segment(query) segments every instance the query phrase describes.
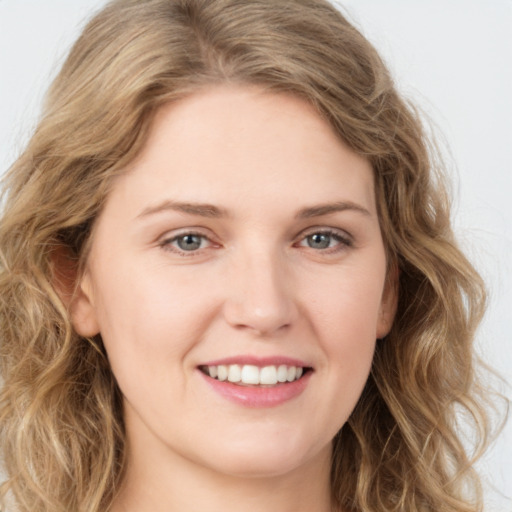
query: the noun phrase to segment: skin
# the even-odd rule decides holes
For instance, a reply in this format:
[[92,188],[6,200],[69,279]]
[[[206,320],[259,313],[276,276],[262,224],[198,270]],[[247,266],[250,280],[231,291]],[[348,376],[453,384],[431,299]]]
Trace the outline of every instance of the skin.
[[[309,104],[292,96],[266,93],[257,88],[214,86],[160,109],[142,154],[116,182],[95,227],[90,255],[72,307],[73,325],[82,336],[101,333],[115,375],[124,396],[128,451],[127,473],[113,511],[225,510],[237,506],[246,511],[330,511],[329,478],[332,438],[349,417],[368,377],[376,341],[389,331],[396,306],[395,288],[386,277],[386,258],[377,215],[372,168],[367,161],[349,149]],[[241,355],[260,357],[286,356],[301,359],[313,368],[303,393],[275,407],[255,408],[231,402],[212,390],[198,366],[209,361]],[[199,236],[200,247],[186,252],[179,248],[188,232]],[[320,239],[329,246],[323,249],[313,243]]]

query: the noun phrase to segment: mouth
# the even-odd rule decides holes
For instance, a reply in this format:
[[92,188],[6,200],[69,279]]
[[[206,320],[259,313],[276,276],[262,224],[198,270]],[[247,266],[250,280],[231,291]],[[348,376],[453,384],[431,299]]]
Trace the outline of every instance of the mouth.
[[199,367],[200,371],[207,376],[215,380],[222,382],[227,382],[241,386],[254,387],[271,387],[296,382],[312,371],[310,367],[295,366],[283,364],[277,365],[258,366],[249,364],[229,364],[221,365],[203,365]]

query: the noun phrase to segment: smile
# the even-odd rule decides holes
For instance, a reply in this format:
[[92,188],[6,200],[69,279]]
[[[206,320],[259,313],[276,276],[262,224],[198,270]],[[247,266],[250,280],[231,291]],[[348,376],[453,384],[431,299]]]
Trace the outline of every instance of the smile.
[[305,361],[285,356],[255,357],[248,355],[239,355],[212,361],[205,362],[197,367],[198,373],[210,389],[223,398],[237,405],[254,408],[267,408],[282,405],[300,396],[307,388],[315,369]]
[[255,365],[247,364],[242,365],[236,364],[230,364],[228,365],[215,365],[201,366],[200,369],[204,374],[218,381],[225,382],[225,381],[243,386],[274,386],[279,384],[290,383],[296,381],[302,377],[305,371],[309,369],[298,366],[293,366],[282,364],[277,366],[271,365],[260,367]]

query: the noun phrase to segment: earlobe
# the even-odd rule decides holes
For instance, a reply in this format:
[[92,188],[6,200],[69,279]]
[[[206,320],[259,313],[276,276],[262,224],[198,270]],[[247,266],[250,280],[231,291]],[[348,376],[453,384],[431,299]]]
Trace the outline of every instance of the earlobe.
[[398,265],[393,264],[390,268],[386,277],[379,313],[376,329],[376,338],[379,339],[383,338],[390,332],[395,317],[398,303],[399,285],[399,272]]
[[90,278],[87,272],[80,276],[78,270],[78,262],[77,258],[72,256],[67,248],[63,247],[58,247],[53,251],[51,256],[53,269],[53,284],[57,293],[69,312],[71,322],[77,333],[82,336],[87,337],[91,337],[99,333],[99,327],[94,306],[94,300]]

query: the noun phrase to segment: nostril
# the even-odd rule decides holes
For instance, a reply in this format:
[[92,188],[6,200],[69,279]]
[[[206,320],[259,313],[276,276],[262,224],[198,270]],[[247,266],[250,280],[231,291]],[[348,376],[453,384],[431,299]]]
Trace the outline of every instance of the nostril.
[[234,328],[238,330],[249,330],[262,335],[266,335],[285,330],[291,327],[293,320],[293,316],[289,308],[274,308],[266,310],[259,308],[252,308],[248,305],[239,304],[237,305],[226,305],[224,315],[227,322]]

